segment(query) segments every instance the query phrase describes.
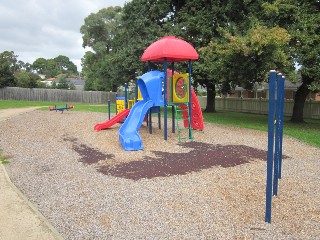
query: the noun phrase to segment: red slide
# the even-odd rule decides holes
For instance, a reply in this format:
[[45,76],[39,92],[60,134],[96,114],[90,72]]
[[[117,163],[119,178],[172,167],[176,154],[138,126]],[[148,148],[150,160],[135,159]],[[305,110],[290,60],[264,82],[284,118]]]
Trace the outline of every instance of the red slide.
[[[200,104],[193,88],[192,89],[192,97],[191,108],[192,114],[191,118],[192,124],[192,128],[198,130],[204,130],[204,125],[202,112]],[[187,105],[182,105],[181,108],[183,111],[182,113],[185,119],[186,118],[188,117]],[[184,126],[187,128],[189,126],[189,122],[188,120],[184,120]]]
[[126,109],[124,110],[106,122],[104,123],[97,124],[94,126],[94,130],[99,131],[106,129],[121,121],[124,118],[129,115],[130,109]]

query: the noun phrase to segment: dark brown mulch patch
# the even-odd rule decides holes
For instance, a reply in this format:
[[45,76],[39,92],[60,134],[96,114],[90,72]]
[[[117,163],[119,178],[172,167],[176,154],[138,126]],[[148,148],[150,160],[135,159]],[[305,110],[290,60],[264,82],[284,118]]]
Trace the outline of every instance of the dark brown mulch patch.
[[166,177],[176,175],[183,175],[191,172],[195,172],[216,166],[220,166],[224,168],[237,166],[238,165],[248,163],[253,159],[267,160],[267,152],[265,151],[243,145],[215,145],[198,142],[187,142],[185,143],[181,143],[181,146],[188,148],[187,153],[171,153],[159,151],[152,151],[157,157],[145,157],[144,159],[127,163],[120,164],[113,166],[102,166],[97,169],[97,171],[107,175],[135,180],[139,180],[145,178],[149,179],[157,177]]
[[84,144],[82,144],[78,143],[76,138],[66,137],[65,136],[64,141],[69,141],[73,143],[73,150],[75,150],[81,157],[79,161],[84,163],[87,164],[92,164],[97,163],[102,160],[109,159],[111,159],[115,157],[114,154],[106,154],[102,153],[99,151]]

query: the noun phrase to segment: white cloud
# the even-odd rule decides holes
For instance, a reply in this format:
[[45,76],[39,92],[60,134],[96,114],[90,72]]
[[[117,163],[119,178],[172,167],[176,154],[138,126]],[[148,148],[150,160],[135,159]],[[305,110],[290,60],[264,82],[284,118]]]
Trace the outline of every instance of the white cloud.
[[66,56],[78,66],[78,70],[81,70],[80,63],[85,51],[82,47],[82,40],[80,32],[80,27],[84,24],[84,20],[91,12],[97,12],[104,7],[115,6],[122,6],[130,0],[83,0],[79,1],[73,0],[52,0],[48,1],[38,0],[13,0],[9,1],[1,1],[0,6],[0,52],[7,51],[13,51],[18,56],[18,60],[31,63],[38,58],[42,57],[47,59],[56,57],[60,55]]

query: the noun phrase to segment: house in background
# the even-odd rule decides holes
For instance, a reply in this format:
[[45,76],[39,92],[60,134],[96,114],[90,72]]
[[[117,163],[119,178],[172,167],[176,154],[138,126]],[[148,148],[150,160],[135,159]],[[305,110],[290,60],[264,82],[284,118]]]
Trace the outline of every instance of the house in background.
[[[253,90],[247,90],[241,87],[237,87],[226,97],[243,98],[268,98],[269,90],[269,84],[267,83],[264,83],[260,84],[255,84]],[[302,83],[293,83],[286,79],[285,82],[285,99],[292,100],[294,99],[296,91],[301,84]],[[320,93],[310,93],[307,97],[306,99],[309,100],[320,101]]]
[[[82,90],[80,91],[84,90],[84,80],[77,78],[66,78],[66,79],[69,84],[73,84],[75,86],[75,90]],[[51,87],[53,82],[57,81],[57,78],[49,78],[43,81],[42,82],[46,84],[49,87]]]
[[46,84],[46,86],[50,87],[52,84],[54,80],[55,82],[56,78],[49,78],[47,79],[40,82],[42,82]]
[[77,78],[68,78],[66,79],[68,83],[73,84],[74,84],[75,88],[75,90],[84,90],[84,80]]

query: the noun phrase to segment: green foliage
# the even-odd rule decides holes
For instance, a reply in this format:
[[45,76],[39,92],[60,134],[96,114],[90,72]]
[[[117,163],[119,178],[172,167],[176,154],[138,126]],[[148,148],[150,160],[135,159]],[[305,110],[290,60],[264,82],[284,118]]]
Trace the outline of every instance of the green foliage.
[[59,55],[59,56],[52,59],[48,59],[40,58],[37,59],[33,62],[32,67],[37,73],[46,75],[46,77],[55,77],[60,74],[64,74],[68,75],[77,74],[77,68],[75,64],[67,57],[62,55]]
[[98,13],[92,13],[87,17],[85,18],[84,22],[85,22],[83,26],[81,26],[80,31],[83,35],[83,42],[82,47],[92,47],[93,51],[98,54],[108,53],[112,51],[113,43],[113,39],[117,32],[117,28],[119,27],[119,23],[121,15],[122,8],[118,6],[114,7],[110,7],[101,9]]
[[14,73],[17,60],[16,57],[18,57],[14,55],[14,52],[5,51],[1,53],[0,54],[0,88],[8,86],[15,86],[15,84]]
[[[46,87],[43,83],[40,82],[40,78],[38,75],[34,74],[33,70],[40,74],[44,74],[48,77],[54,77],[60,74],[65,74],[65,76],[77,74],[77,68],[75,64],[70,61],[68,57],[61,55],[53,59],[38,58],[33,64],[25,63],[17,59],[17,56],[11,51],[5,51],[2,53],[0,53],[0,88],[8,86],[10,87],[14,86],[27,88]],[[74,86],[68,86],[71,88]]]
[[63,89],[74,90],[76,89],[74,84],[69,82],[68,81],[64,75],[57,77],[57,80],[53,81],[52,82],[51,86],[49,87],[52,89]]
[[[318,90],[320,78],[320,61],[319,0],[283,0],[267,1],[259,0],[255,1],[223,0],[191,0],[187,1],[169,0],[160,1],[152,0],[131,0],[123,8],[113,7],[101,10],[97,13],[88,15],[81,29],[84,47],[91,47],[93,51],[87,52],[82,61],[86,82],[85,90],[114,90],[132,77],[137,69],[146,72],[146,64],[140,62],[140,58],[147,46],[161,37],[168,35],[175,35],[191,43],[200,52],[200,60],[194,63],[193,74],[194,86],[201,85],[207,88],[208,101],[207,109],[215,110],[212,106],[208,108],[209,104],[213,105],[217,85],[229,86],[233,87],[239,85],[248,89],[252,88],[255,82],[266,81],[269,70],[276,69],[284,73],[289,80],[297,82],[297,75],[294,70],[295,65],[299,65],[301,78],[306,87],[314,91]],[[308,92],[304,90],[303,94],[298,90],[297,94],[302,96],[294,100],[302,106]],[[152,65],[154,70],[158,65]]]
[[15,74],[16,84],[17,82],[17,87],[28,88],[34,88],[38,87],[37,81],[41,79],[39,76],[33,73],[28,72],[24,71],[20,71],[22,72],[18,72]]
[[32,67],[34,70],[40,74],[46,74],[47,64],[47,60],[44,58],[39,58],[37,59],[33,62]]
[[120,70],[118,70],[117,74],[111,74],[116,70],[122,67],[115,68],[115,63],[117,56],[114,47],[114,37],[117,33],[118,29],[120,26],[120,20],[122,9],[121,7],[110,7],[102,9],[97,13],[91,13],[85,20],[85,24],[81,27],[80,31],[83,35],[83,47],[91,47],[93,51],[87,51],[82,60],[83,72],[85,79],[85,90],[93,90],[106,91],[115,90],[120,81],[121,75]]
[[286,30],[278,27],[270,28],[258,25],[248,30],[244,36],[234,36],[229,33],[225,33],[222,43],[214,40],[213,40],[207,45],[209,46],[200,49],[200,53],[207,65],[205,70],[214,76],[213,78],[216,83],[223,82],[231,83],[233,86],[237,85],[242,86],[250,90],[255,82],[261,82],[266,80],[268,73],[270,69],[277,69],[289,74],[293,69],[292,63],[288,57],[286,50],[290,40],[290,36]]
[[56,88],[61,89],[68,89],[69,87],[69,85],[66,79],[67,78],[59,78],[58,77],[57,82]]
[[264,15],[261,15],[269,26],[278,25],[286,29],[292,37],[290,43],[290,56],[295,63],[299,66],[299,73],[301,76],[301,82],[302,82],[295,95],[295,103],[291,120],[295,122],[303,122],[303,114],[304,102],[311,90],[314,91],[320,90],[320,39],[320,2],[317,0],[290,0],[286,1],[282,0],[276,0],[271,3],[266,3],[263,5],[264,9]]
[[49,86],[47,86],[47,84],[41,81],[43,79],[39,79],[36,83],[36,87],[39,88],[49,88]]
[[7,158],[9,157],[4,155],[2,150],[0,148],[0,164],[6,164],[10,163],[8,159]]

